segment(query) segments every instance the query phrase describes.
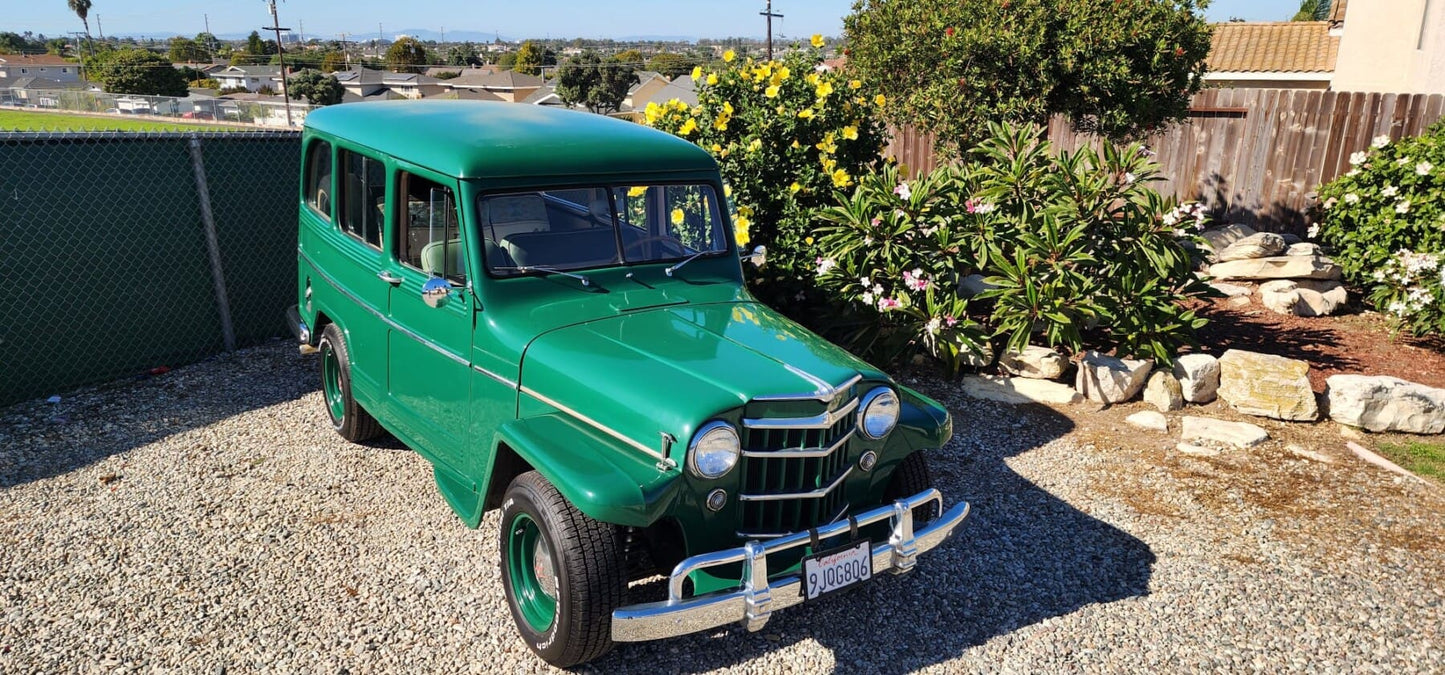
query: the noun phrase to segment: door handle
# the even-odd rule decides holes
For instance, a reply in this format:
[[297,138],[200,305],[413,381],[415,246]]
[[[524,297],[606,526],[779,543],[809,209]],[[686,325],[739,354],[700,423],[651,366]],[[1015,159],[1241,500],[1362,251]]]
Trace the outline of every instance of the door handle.
[[394,286],[402,283],[403,279],[400,277],[393,274],[389,271],[382,271],[377,274],[378,278]]

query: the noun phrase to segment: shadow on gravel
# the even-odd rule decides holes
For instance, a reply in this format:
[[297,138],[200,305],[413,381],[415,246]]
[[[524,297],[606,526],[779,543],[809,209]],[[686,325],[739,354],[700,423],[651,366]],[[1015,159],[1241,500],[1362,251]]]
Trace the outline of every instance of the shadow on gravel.
[[71,472],[106,458],[181,433],[206,426],[242,413],[299,398],[319,388],[315,359],[302,358],[294,349],[266,345],[223,355],[139,382],[128,380],[69,394],[56,404],[32,401],[0,409],[0,488],[6,488]]
[[832,652],[833,668],[841,672],[903,673],[952,660],[969,648],[1024,627],[1092,605],[1146,595],[1155,557],[1144,542],[1080,511],[1013,472],[1005,460],[1051,442],[1073,430],[1073,422],[1046,407],[1020,408],[974,400],[952,407],[958,432],[953,442],[928,457],[934,477],[948,504],[969,500],[974,509],[956,539],[921,559],[914,573],[901,577],[888,576],[840,597],[776,613],[758,634],[738,628],[656,642],[623,645],[589,667],[597,672],[655,672],[661,662],[687,673],[730,668],[755,659],[766,669],[815,671],[829,666],[774,655],[782,647],[810,638]]

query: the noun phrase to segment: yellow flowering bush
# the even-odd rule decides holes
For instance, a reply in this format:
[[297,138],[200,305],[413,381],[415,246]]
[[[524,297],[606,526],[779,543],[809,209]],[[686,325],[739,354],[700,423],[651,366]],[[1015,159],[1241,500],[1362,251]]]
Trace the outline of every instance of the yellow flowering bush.
[[739,245],[767,245],[769,262],[761,276],[753,278],[754,289],[763,300],[781,308],[795,307],[815,295],[812,268],[816,254],[805,240],[813,229],[812,214],[837,203],[840,191],[853,188],[861,176],[881,168],[886,131],[879,119],[879,109],[886,101],[863,89],[861,83],[822,68],[821,38],[813,39],[814,50],[795,50],[782,60],[760,61],[725,52],[723,68],[713,71],[699,66],[692,72],[700,103],[694,107],[675,100],[664,104],[649,104],[645,111],[645,124],[677,135],[709,150],[717,159],[729,190]]

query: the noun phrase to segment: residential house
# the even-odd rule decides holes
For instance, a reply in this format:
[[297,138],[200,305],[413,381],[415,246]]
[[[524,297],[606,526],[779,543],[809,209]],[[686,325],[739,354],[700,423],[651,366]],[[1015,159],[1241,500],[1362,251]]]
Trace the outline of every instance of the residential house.
[[236,66],[232,65],[210,74],[211,78],[217,81],[221,89],[244,89],[249,92],[258,92],[265,89],[275,92],[282,91],[282,76],[280,66]]
[[696,106],[699,102],[696,91],[695,83],[690,76],[685,75],[669,82],[666,86],[657,89],[646,97],[634,97],[630,108],[622,110],[612,116],[641,121],[644,115],[643,111],[650,104],[662,105],[674,99],[678,100],[690,106]]
[[79,64],[54,55],[0,54],[0,87],[12,86],[8,83],[23,77],[40,78],[57,82],[79,82],[81,77]]
[[[431,98],[447,100],[466,100],[496,102],[506,102],[501,96],[484,90],[476,89],[457,89],[453,90],[444,90],[442,93],[427,97]],[[537,91],[540,92],[547,90],[545,87]]]
[[483,90],[498,95],[505,101],[514,102],[521,102],[544,85],[545,81],[540,77],[522,74],[512,71],[495,72],[464,76],[442,81],[443,86],[453,90]]
[[85,83],[74,81],[63,82],[45,78],[26,76],[0,80],[0,91],[6,94],[2,100],[11,105],[53,108],[59,106],[59,97],[69,92],[82,92],[90,88]]
[[419,74],[405,73],[388,73],[383,74],[383,85],[389,90],[401,97],[414,100],[437,95],[447,91],[443,86],[444,80]]
[[671,81],[659,73],[648,71],[639,71],[635,73],[638,78],[638,82],[630,87],[622,102],[622,109],[634,109],[634,100],[650,100],[653,94],[667,86]]
[[526,104],[549,106],[569,107],[556,92],[555,83],[549,82],[539,88],[526,98],[520,102]]
[[386,90],[384,80],[385,72],[358,66],[349,70],[332,73],[333,77],[341,84],[347,95],[351,96],[355,100],[365,99]]
[[1380,0],[1360,1],[1335,0],[1332,18],[1338,18],[1342,25],[1338,61],[1332,85],[1334,89],[1344,91],[1397,93],[1445,93],[1445,3],[1438,0]]
[[1340,38],[1329,21],[1311,22],[1297,21],[1293,22],[1229,22],[1215,25],[1205,81],[1208,86],[1224,88],[1236,87],[1311,89],[1330,89],[1340,48]]

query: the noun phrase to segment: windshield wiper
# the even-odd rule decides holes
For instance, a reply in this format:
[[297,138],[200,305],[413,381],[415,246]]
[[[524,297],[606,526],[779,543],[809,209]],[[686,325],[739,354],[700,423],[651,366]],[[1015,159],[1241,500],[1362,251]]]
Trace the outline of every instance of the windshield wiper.
[[701,251],[679,262],[665,270],[665,274],[670,277],[673,276],[674,272],[701,256],[712,252],[710,251]]
[[591,283],[590,279],[584,276],[545,266],[540,266],[533,265],[529,266],[500,266],[492,268],[495,270],[511,270],[525,273],[534,272],[541,272],[561,275],[575,279],[581,282],[584,287],[589,287]]

